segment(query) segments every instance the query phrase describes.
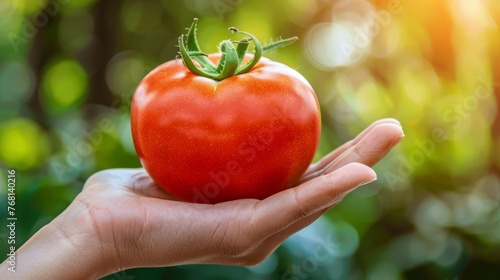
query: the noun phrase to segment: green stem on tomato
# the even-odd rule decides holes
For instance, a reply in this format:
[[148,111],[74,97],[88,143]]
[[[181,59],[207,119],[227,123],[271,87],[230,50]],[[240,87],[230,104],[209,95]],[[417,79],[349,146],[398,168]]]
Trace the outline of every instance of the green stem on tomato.
[[[219,46],[219,50],[221,53],[221,59],[216,67],[200,49],[196,35],[197,25],[197,19],[195,18],[187,34],[179,36],[179,45],[180,55],[185,66],[192,72],[198,75],[210,78],[219,81],[237,75],[243,74],[249,72],[258,62],[264,53],[270,52],[278,48],[286,46],[299,39],[296,37],[285,39],[281,39],[264,46],[263,47],[257,38],[248,32],[240,31],[232,26],[229,30],[233,33],[247,35],[249,37],[235,42],[228,40],[222,41]],[[246,64],[242,64],[251,41],[254,45],[254,49],[253,57]],[[194,59],[199,65],[199,66],[193,61]],[[233,43],[237,44],[236,48]]]
[[245,38],[237,42],[238,43],[237,48],[237,52],[240,65],[248,49],[250,43],[249,39]]

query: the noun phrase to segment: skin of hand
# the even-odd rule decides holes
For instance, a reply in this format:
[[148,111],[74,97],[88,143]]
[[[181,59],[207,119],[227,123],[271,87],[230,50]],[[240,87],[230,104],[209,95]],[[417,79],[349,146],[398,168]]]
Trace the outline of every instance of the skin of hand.
[[195,204],[180,201],[155,184],[143,169],[114,169],[98,172],[87,180],[82,190],[66,210],[36,233],[16,253],[16,273],[8,271],[6,261],[0,267],[0,275],[7,275],[9,279],[95,279],[114,272],[134,267],[169,266],[194,263],[201,264],[254,265],[264,260],[289,236],[307,226],[338,203],[351,191],[376,179],[376,174],[370,167],[382,159],[404,136],[400,123],[393,119],[383,119],[372,124],[355,138],[329,154],[308,169],[297,186],[283,191],[263,200],[244,199],[216,204]]

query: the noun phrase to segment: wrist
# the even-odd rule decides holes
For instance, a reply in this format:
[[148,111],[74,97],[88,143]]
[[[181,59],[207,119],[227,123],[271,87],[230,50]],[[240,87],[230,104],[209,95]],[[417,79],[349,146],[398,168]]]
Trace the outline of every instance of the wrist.
[[[53,221],[43,227],[16,251],[16,268],[15,272],[7,271],[6,261],[0,266],[2,270],[1,274],[8,273],[8,279],[76,279],[97,279],[113,272],[115,267],[110,263],[110,259],[105,255],[100,243],[93,234],[81,230],[81,226],[74,223],[68,223],[61,217],[64,213]],[[61,223],[66,223],[62,228]]]

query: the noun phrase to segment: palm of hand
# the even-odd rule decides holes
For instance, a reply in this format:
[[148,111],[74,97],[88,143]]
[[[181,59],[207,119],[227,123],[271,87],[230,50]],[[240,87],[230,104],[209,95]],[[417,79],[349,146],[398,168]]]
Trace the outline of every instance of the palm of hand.
[[381,120],[373,124],[352,141],[345,144],[308,169],[298,186],[279,193],[264,200],[244,199],[216,204],[194,204],[180,201],[155,184],[143,169],[118,169],[102,171],[93,175],[86,183],[84,188],[66,212],[56,223],[65,237],[86,234],[96,236],[103,257],[113,259],[119,269],[140,266],[160,266],[190,263],[216,263],[238,265],[249,265],[259,263],[277,248],[289,236],[308,225],[336,204],[348,193],[361,184],[371,181],[375,178],[374,172],[365,165],[372,166],[382,158],[403,136],[400,124],[393,120]]

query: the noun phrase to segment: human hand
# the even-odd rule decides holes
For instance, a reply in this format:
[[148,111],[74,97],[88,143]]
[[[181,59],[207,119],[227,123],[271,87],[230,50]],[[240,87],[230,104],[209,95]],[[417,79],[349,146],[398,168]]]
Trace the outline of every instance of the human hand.
[[[49,240],[63,244],[55,258],[65,257],[66,267],[58,269],[68,271],[68,279],[95,278],[117,271],[133,267],[168,266],[193,263],[240,265],[251,265],[259,263],[270,254],[288,237],[311,223],[342,200],[346,195],[357,187],[373,181],[377,177],[370,167],[381,160],[404,136],[399,122],[391,119],[376,121],[353,140],[340,147],[309,168],[302,178],[298,186],[283,191],[263,200],[244,199],[216,204],[195,204],[180,201],[155,184],[143,169],[114,169],[98,172],[88,179],[82,191],[65,211],[41,230],[18,251],[19,258],[25,255],[31,258],[49,258]],[[40,275],[41,267],[35,279],[53,279],[54,275],[47,272]]]

